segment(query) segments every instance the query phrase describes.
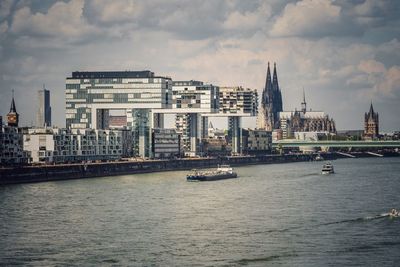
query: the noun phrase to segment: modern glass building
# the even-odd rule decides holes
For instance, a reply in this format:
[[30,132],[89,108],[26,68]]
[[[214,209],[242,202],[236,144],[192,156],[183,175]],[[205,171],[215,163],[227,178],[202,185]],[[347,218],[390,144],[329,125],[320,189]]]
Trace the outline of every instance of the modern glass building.
[[96,72],[73,72],[71,76],[66,78],[66,128],[83,129],[89,128],[94,129],[125,128],[136,131],[136,138],[138,142],[138,147],[137,151],[140,156],[148,157],[151,150],[151,128],[163,127],[163,117],[162,110],[172,108],[172,79],[168,77],[155,76],[153,72],[147,70],[145,71],[118,71]]
[[201,144],[200,140],[206,138],[208,130],[208,115],[210,114],[217,113],[219,109],[219,87],[211,84],[205,84],[200,81],[189,80],[191,81],[173,81],[173,87],[172,108],[171,112],[176,113],[175,126],[177,131],[181,136],[181,143],[183,151],[188,155],[196,155]]

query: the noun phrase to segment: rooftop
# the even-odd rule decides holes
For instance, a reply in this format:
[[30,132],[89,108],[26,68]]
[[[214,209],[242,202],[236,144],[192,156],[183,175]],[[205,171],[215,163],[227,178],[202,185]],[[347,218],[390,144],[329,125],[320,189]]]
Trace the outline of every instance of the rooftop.
[[110,78],[154,78],[154,72],[152,72],[148,70],[143,70],[145,71],[78,71],[72,72],[72,76],[67,78],[68,79],[89,79]]

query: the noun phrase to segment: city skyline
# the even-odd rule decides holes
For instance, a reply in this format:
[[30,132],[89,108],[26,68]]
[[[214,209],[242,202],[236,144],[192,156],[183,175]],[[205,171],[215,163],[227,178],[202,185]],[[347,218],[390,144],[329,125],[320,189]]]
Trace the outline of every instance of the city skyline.
[[[300,107],[304,86],[307,96],[307,101],[312,110],[324,110],[334,118],[338,129],[363,129],[363,117],[372,100],[375,109],[380,115],[381,132],[398,130],[400,119],[397,115],[400,101],[400,63],[399,1],[360,1],[353,3],[346,1],[255,1],[247,4],[236,1],[190,2],[174,1],[167,3],[156,1],[118,1],[101,3],[97,2],[73,0],[69,1],[43,1],[31,3],[27,1],[1,1],[0,6],[0,112],[3,118],[8,111],[11,90],[15,88],[15,97],[21,117],[21,125],[29,125],[35,121],[36,95],[44,82],[52,89],[53,125],[65,126],[65,76],[75,70],[143,70],[148,69],[176,80],[199,80],[221,86],[240,86],[257,89],[260,96],[264,86],[267,61],[276,62],[279,70],[279,80],[283,101],[283,110],[293,110]],[[244,127],[255,127],[255,120],[243,122]]]

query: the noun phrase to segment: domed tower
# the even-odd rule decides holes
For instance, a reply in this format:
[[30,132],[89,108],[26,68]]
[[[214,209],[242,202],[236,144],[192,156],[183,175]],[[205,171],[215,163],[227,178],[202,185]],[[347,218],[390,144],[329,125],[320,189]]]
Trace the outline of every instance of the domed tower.
[[7,122],[8,126],[17,127],[18,127],[19,119],[19,114],[17,113],[14,98],[14,89],[12,92],[12,100],[9,113],[7,115]]

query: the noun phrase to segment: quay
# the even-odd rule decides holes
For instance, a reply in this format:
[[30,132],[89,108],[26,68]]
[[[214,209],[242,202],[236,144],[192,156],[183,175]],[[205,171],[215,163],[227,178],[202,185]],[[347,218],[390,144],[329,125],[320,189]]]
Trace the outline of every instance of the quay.
[[[160,160],[133,160],[111,162],[91,163],[62,164],[52,165],[30,166],[17,166],[0,168],[0,185],[37,182],[87,178],[98,177],[123,175],[158,172],[181,170],[188,170],[196,168],[213,168],[220,164],[228,164],[232,166],[239,166],[259,164],[287,163],[294,162],[311,161],[315,159],[317,153],[303,154],[296,154],[274,155],[246,156],[238,156],[211,158],[212,157],[202,158],[174,159]],[[332,153],[319,153],[325,160],[332,160],[340,158],[346,158],[349,157],[341,153]],[[350,154],[354,157],[370,157],[375,156],[368,153],[357,152]],[[382,156],[400,156],[400,153],[387,153]]]

